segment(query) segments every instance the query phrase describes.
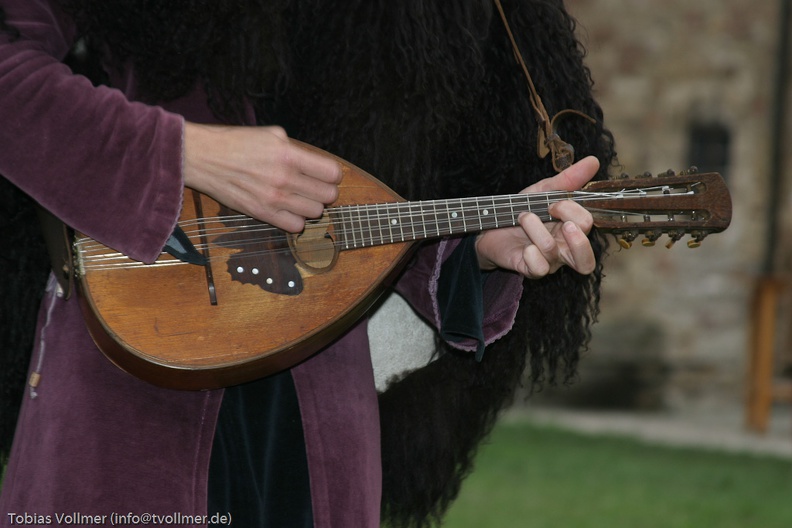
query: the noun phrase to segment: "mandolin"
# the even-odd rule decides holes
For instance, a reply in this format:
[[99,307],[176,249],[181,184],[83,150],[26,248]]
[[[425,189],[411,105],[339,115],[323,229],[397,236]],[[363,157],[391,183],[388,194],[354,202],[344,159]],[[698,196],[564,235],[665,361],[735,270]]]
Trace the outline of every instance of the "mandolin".
[[688,246],[696,248],[707,235],[725,230],[731,221],[731,198],[723,179],[716,173],[699,174],[695,171],[591,182],[580,190],[407,202],[373,176],[336,157],[344,170],[339,199],[299,234],[290,234],[225,208],[204,194],[186,195],[177,235],[155,263],[143,265],[79,233],[73,243],[77,290],[89,330],[100,349],[119,367],[154,384],[177,389],[212,389],[245,382],[291,367],[313,354],[342,333],[370,307],[391,279],[401,270],[417,241],[515,226],[521,212],[533,212],[546,221],[552,220],[547,209],[555,202],[574,199],[592,213],[596,228],[615,234],[625,249],[642,235],[644,245],[652,245],[662,236],[667,236],[669,246],[689,234]]

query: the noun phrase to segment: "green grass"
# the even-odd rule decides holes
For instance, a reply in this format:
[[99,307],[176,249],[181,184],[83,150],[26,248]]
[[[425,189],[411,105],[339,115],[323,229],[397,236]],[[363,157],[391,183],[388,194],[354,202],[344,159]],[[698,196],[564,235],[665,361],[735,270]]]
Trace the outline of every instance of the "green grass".
[[568,528],[787,528],[792,527],[792,462],[784,459],[689,449],[658,447],[619,437],[591,436],[523,423],[506,423],[497,426],[489,442],[480,452],[475,471],[466,481],[444,524],[445,528]]

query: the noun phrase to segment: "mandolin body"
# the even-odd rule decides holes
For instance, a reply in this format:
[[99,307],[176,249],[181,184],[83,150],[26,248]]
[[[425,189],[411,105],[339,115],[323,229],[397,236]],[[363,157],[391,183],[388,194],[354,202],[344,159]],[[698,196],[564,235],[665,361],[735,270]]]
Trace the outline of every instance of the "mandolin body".
[[[206,267],[201,265],[137,265],[131,261],[116,260],[113,267],[93,269],[78,237],[74,250],[77,261],[79,295],[90,332],[100,349],[120,368],[158,385],[181,389],[210,389],[246,382],[293,366],[313,354],[339,335],[364,313],[400,269],[410,252],[413,242],[403,242],[338,252],[326,268],[318,270],[300,262],[289,252],[279,252],[277,266],[286,266],[286,273],[296,273],[302,284],[298,293],[272,293],[257,285],[232,276],[227,262],[241,250],[212,243],[209,265],[216,304],[212,302]],[[343,174],[338,205],[402,201],[393,191],[360,169],[342,161]],[[208,233],[228,231],[218,218],[222,206],[209,198],[199,194],[201,215],[196,214],[196,204],[186,197],[180,223],[204,217],[203,228]],[[113,250],[92,242],[91,254],[113,254]],[[264,261],[256,275],[266,281],[271,272]],[[166,262],[174,262],[169,255],[162,255]]]

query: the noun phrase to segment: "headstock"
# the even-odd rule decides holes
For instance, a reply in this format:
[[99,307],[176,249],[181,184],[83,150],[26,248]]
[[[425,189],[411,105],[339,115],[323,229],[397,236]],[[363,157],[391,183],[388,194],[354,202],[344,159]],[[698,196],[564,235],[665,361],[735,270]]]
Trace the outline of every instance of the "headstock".
[[677,174],[670,170],[655,177],[648,174],[635,178],[624,176],[622,178],[591,182],[580,191],[593,194],[583,200],[577,200],[594,215],[594,225],[600,229],[615,234],[621,246],[627,249],[639,235],[644,234],[643,245],[651,246],[664,234],[669,237],[668,248],[687,234],[691,236],[688,247],[698,247],[707,235],[725,230],[730,224],[732,213],[731,197],[723,178],[717,173],[697,173],[696,168]]

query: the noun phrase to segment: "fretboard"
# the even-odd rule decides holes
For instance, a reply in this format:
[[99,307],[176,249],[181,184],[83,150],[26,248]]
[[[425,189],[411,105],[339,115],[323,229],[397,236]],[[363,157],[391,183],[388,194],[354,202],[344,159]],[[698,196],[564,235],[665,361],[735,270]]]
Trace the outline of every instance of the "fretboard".
[[345,206],[331,208],[328,212],[335,228],[336,242],[342,249],[349,249],[477,232],[516,225],[519,214],[523,212],[534,212],[544,221],[552,220],[547,210],[551,204],[562,199],[569,199],[573,193],[555,193],[549,194],[542,193],[505,195],[484,197]]

